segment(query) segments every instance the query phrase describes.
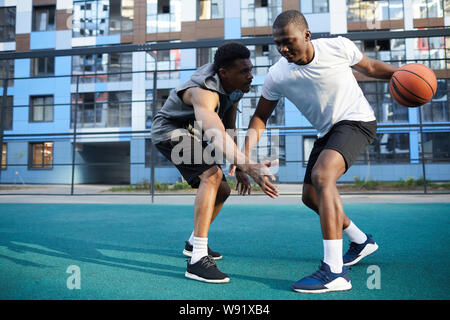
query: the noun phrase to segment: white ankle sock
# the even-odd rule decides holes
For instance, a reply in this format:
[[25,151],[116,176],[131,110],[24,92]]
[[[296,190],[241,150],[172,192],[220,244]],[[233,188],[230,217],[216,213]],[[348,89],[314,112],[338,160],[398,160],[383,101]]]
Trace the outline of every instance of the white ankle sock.
[[192,232],[189,239],[188,238],[188,242],[192,245],[193,245],[194,233],[194,231],[192,231]]
[[192,264],[196,263],[198,261],[203,257],[208,255],[208,238],[205,238],[193,237],[193,247],[192,256],[190,262]]
[[353,222],[350,222],[350,225],[346,228],[343,231],[343,232],[350,240],[350,241],[355,243],[360,244],[364,243],[367,239],[367,238],[366,234],[359,229]]
[[342,239],[335,240],[323,240],[324,252],[324,262],[330,266],[331,272],[336,273],[341,273],[342,271],[343,264],[342,243]]

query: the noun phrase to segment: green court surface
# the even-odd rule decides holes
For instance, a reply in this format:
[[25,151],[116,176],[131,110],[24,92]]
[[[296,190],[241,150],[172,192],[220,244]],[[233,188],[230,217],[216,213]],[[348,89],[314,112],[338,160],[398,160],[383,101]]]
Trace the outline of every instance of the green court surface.
[[[221,252],[224,258],[217,262],[221,270],[230,275],[231,281],[227,284],[207,284],[184,278],[186,260],[182,253],[184,242],[191,233],[193,222],[193,205],[138,205],[70,204],[0,204],[0,299],[99,299],[202,300],[292,300],[315,299],[450,299],[450,245],[450,203],[404,204],[345,204],[346,213],[363,230],[372,234],[380,247],[378,251],[350,269],[353,288],[346,292],[311,295],[293,292],[290,288],[292,282],[317,270],[322,256],[322,243],[318,216],[302,205],[225,205],[221,213],[211,227],[209,241],[212,248]],[[70,266],[78,266],[80,288],[69,289],[67,284],[75,284],[72,273],[66,273]],[[348,241],[344,238],[344,251],[348,246]]]

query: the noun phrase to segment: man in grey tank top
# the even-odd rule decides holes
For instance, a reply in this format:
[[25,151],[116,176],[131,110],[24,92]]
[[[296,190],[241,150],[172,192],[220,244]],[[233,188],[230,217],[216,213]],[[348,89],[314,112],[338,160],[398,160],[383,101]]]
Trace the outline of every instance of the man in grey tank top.
[[192,258],[188,260],[185,276],[191,279],[213,283],[224,283],[229,281],[229,277],[218,269],[215,260],[222,258],[221,254],[210,249],[208,245],[208,233],[210,224],[218,214],[231,191],[222,171],[218,157],[222,155],[235,166],[236,181],[242,195],[250,194],[250,182],[245,173],[251,176],[267,195],[273,198],[278,196],[278,190],[270,181],[276,180],[268,168],[270,164],[253,163],[237,147],[235,133],[233,138],[226,132],[235,129],[237,106],[244,93],[249,91],[253,76],[249,50],[240,43],[230,42],[218,48],[214,58],[214,63],[202,66],[193,74],[189,80],[173,90],[161,109],[155,116],[152,123],[152,140],[158,150],[177,167],[184,179],[194,188],[198,188],[194,205],[194,229],[182,253]]

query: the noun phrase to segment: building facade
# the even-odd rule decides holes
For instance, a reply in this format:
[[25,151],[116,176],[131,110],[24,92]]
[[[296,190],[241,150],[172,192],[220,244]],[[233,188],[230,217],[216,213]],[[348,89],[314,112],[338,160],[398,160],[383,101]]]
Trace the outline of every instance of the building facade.
[[[0,182],[49,184],[88,183],[135,184],[150,180],[151,143],[149,133],[151,126],[154,78],[156,69],[156,108],[160,108],[171,89],[189,78],[197,67],[211,61],[216,48],[201,48],[165,50],[154,52],[97,53],[82,55],[0,60],[0,78],[8,78],[0,89],[5,105],[3,112],[3,146]],[[352,34],[363,31],[403,31],[450,28],[450,0],[397,0],[375,1],[349,0],[134,0],[0,0],[0,52],[32,52],[36,50],[60,50],[94,46],[164,42],[189,42],[213,39],[231,40],[271,35],[271,25],[276,16],[284,10],[297,9],[304,13],[313,34]],[[425,176],[421,160],[426,160],[426,178],[435,181],[450,181],[450,107],[448,98],[450,86],[450,37],[434,37],[358,40],[354,41],[367,56],[398,65],[414,62],[426,64],[434,70],[438,78],[438,90],[431,102],[420,108],[406,108],[395,103],[389,94],[388,82],[371,79],[355,73],[356,78],[375,111],[379,126],[376,140],[341,180],[352,181],[356,178],[393,181],[410,177],[419,178]],[[290,101],[283,99],[269,120],[269,129],[255,151],[255,158],[278,157],[281,163],[276,173],[280,182],[301,183],[316,132]],[[240,130],[240,144],[256,106],[268,68],[281,57],[272,43],[250,46],[255,75],[251,91],[240,102],[237,126]],[[161,182],[174,182],[180,180],[179,172],[158,154],[154,180]]]

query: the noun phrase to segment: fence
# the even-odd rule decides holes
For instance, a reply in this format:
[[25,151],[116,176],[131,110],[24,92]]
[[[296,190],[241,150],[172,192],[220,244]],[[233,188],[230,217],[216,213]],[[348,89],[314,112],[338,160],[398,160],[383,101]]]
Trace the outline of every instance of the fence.
[[[181,179],[178,172],[156,152],[150,140],[151,117],[164,101],[168,91],[192,73],[196,66],[174,68],[171,60],[161,63],[155,53],[166,50],[186,50],[217,47],[226,40],[209,40],[207,41],[88,47],[60,50],[39,50],[28,52],[0,53],[6,71],[11,65],[6,62],[13,60],[20,73],[31,59],[59,58],[59,68],[73,56],[100,56],[104,54],[143,53],[140,57],[132,56],[132,70],[113,72],[84,70],[84,74],[77,74],[72,67],[70,74],[59,71],[49,76],[11,76],[7,74],[3,80],[0,129],[1,166],[0,175],[0,194],[116,194],[122,192],[153,195],[169,188],[164,182],[172,184]],[[407,110],[408,119],[404,121],[380,122],[377,139],[362,155],[341,180],[343,189],[353,192],[368,192],[379,181],[397,182],[403,180],[401,190],[411,189],[418,193],[447,192],[448,188],[442,182],[450,181],[450,162],[448,150],[448,140],[450,136],[450,115],[446,114],[442,122],[424,122],[422,109]],[[269,128],[255,151],[254,158],[279,157],[281,164],[275,170],[280,182],[287,184],[301,183],[315,130],[301,119],[292,126],[292,108],[287,101],[281,115]],[[357,32],[344,35],[353,40],[367,40],[448,37],[450,32],[447,28],[426,30],[394,32]],[[245,136],[248,115],[253,109],[257,95],[252,95],[249,107],[240,105],[246,113],[240,115],[238,133],[240,146]],[[389,59],[391,63],[419,62],[431,65],[435,62],[442,62],[446,70],[450,58],[445,50],[445,58],[429,56],[423,59]],[[249,46],[272,45],[271,36],[237,40]],[[438,103],[449,114],[448,95],[450,84],[447,70],[443,92],[445,99]],[[387,192],[399,190],[398,186],[384,184],[378,189]],[[262,84],[263,76],[255,78],[257,86]],[[266,70],[270,65],[254,65],[261,70]],[[109,69],[122,68],[120,62]],[[332,35],[320,34],[315,37],[327,37]],[[111,189],[115,184],[122,187]],[[350,183],[356,183],[352,190]]]

